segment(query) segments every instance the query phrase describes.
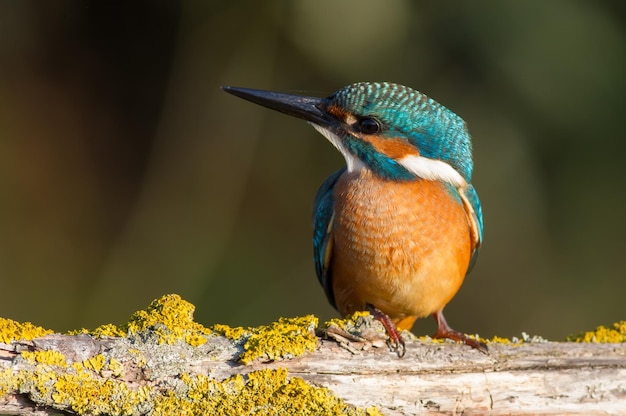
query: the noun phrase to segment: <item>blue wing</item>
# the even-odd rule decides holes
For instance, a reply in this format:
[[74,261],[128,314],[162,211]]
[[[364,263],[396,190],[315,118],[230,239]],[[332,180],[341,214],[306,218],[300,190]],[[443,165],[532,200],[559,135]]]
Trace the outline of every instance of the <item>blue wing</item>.
[[332,251],[332,232],[334,212],[334,207],[333,190],[339,178],[346,171],[346,167],[332,174],[324,181],[318,190],[315,198],[314,209],[314,233],[313,237],[315,266],[318,279],[323,288],[330,303],[334,307],[336,307],[332,286],[331,276],[329,268]]
[[468,214],[472,222],[475,226],[475,231],[473,231],[474,243],[473,252],[467,272],[468,274],[473,267],[476,261],[478,255],[479,249],[482,244],[483,236],[483,217],[481,204],[477,193],[473,186],[470,183],[464,191],[464,196],[469,204]]

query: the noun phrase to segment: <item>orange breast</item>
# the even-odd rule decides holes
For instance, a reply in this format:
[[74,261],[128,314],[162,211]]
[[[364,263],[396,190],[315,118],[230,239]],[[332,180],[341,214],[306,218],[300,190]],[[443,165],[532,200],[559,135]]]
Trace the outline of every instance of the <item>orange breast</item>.
[[[461,202],[448,193],[444,184],[434,181],[394,182],[381,180],[366,170],[361,172],[344,174],[339,180],[333,193],[336,201],[331,266],[334,293],[338,310],[344,314],[365,309],[365,303],[372,303],[396,321],[409,317],[423,317],[442,309],[457,292],[463,281],[470,260],[471,244],[468,219]],[[414,319],[406,319],[406,326],[410,327]]]

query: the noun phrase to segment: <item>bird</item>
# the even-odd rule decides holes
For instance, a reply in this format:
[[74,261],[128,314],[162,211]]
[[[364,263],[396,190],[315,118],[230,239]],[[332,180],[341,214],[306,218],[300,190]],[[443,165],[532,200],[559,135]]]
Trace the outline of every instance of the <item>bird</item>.
[[247,88],[223,86],[225,92],[279,112],[307,121],[343,155],[346,166],[329,176],[317,191],[314,204],[313,243],[316,274],[330,304],[343,315],[366,310],[384,325],[391,346],[401,358],[407,349],[400,331],[411,329],[418,318],[433,316],[437,324],[437,330],[433,337],[453,339],[487,354],[488,348],[484,343],[450,327],[443,314],[444,308],[455,295],[475,263],[483,238],[483,216],[479,197],[471,182],[473,169],[471,136],[463,119],[447,108],[417,90],[391,82],[359,82],[344,87],[324,98]]

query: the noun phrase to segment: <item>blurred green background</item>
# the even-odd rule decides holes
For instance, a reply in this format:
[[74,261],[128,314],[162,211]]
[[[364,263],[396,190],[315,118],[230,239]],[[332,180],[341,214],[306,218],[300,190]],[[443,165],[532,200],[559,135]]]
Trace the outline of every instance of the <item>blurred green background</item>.
[[[467,121],[475,143],[475,183],[485,212],[485,242],[476,267],[445,311],[453,327],[486,336],[512,336],[524,331],[554,339],[626,318],[626,84],[626,3],[619,1],[514,1],[432,2],[355,0],[255,1],[125,1],[89,2],[77,1],[1,1],[0,6],[0,316],[63,330],[122,321],[160,295],[175,292],[197,305],[196,319],[204,324],[258,325],[280,317],[314,313],[325,319],[334,316],[314,275],[311,240],[312,199],[321,181],[344,163],[340,155],[307,124],[221,93],[219,85],[235,85],[322,96],[355,81],[392,81],[412,86],[452,109]],[[420,320],[413,331],[421,335],[434,332],[434,321]]]

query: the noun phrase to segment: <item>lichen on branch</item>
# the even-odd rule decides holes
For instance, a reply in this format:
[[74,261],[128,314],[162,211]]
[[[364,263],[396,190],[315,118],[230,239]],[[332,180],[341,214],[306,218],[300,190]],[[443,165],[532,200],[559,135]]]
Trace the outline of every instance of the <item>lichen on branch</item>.
[[[311,315],[298,318],[282,318],[271,324],[255,328],[232,328],[224,325],[204,326],[193,320],[194,306],[177,295],[167,295],[153,301],[146,309],[133,313],[128,322],[121,325],[107,324],[90,331],[83,329],[64,335],[50,335],[54,331],[5,319],[0,322],[0,339],[7,347],[8,359],[0,360],[0,402],[10,395],[27,396],[34,406],[43,406],[82,415],[131,415],[208,414],[225,415],[259,413],[266,414],[322,414],[377,415],[376,409],[355,407],[335,396],[326,388],[314,386],[280,368],[253,370],[221,378],[195,372],[192,364],[227,358],[232,368],[258,362],[289,359],[314,350],[319,343],[315,333],[319,320]],[[93,354],[81,360],[53,349],[60,342],[94,343]],[[46,335],[54,339],[37,338]]]

